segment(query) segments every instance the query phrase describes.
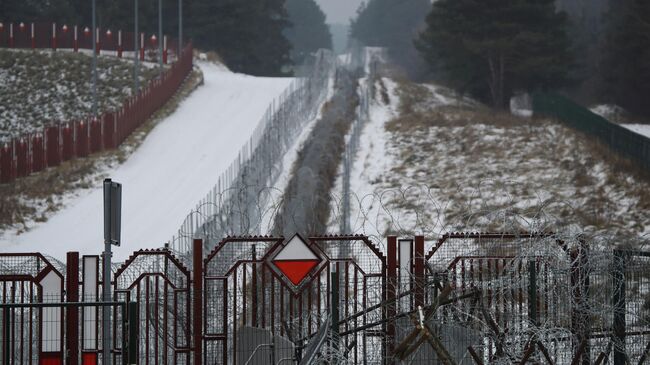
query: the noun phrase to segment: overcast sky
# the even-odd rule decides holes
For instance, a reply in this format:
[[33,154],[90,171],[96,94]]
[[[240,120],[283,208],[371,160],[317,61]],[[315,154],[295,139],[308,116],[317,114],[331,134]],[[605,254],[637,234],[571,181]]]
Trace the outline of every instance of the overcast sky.
[[327,23],[348,23],[349,19],[355,15],[356,11],[360,4],[364,0],[316,0],[317,2],[325,13],[327,17]]

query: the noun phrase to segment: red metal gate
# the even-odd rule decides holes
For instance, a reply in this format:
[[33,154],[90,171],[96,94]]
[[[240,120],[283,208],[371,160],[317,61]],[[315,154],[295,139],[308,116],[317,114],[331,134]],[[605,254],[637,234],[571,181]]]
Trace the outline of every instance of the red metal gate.
[[[190,291],[191,283],[190,271],[168,250],[160,249],[158,250],[141,250],[134,253],[118,270],[114,276],[114,300],[126,302],[138,301],[139,309],[139,364],[189,364],[192,350],[191,331]],[[118,334],[114,339],[114,362],[120,364],[122,340]],[[114,313],[114,323],[121,323],[121,314],[117,309]]]
[[[586,263],[582,261],[586,254],[586,247],[578,240],[571,247],[551,234],[456,233],[444,235],[425,256],[432,275],[427,275],[427,281],[438,281],[438,285],[427,291],[427,303],[433,303],[443,286],[449,286],[453,297],[468,299],[455,302],[445,307],[435,315],[435,321],[445,328],[461,325],[469,334],[464,350],[478,362],[514,361],[524,363],[528,361],[540,361],[552,363],[577,363],[588,358],[588,340],[583,349],[579,350],[580,345],[587,335],[584,302],[586,298]],[[462,340],[447,338],[449,348],[457,347]]]
[[[304,241],[311,252],[318,257],[318,262],[309,270],[306,278],[297,284],[279,270],[273,259],[292,240],[286,240],[282,237],[248,237],[228,238],[220,242],[204,261],[204,339],[205,349],[204,364],[231,364],[245,362],[237,342],[239,329],[248,326],[268,329],[272,334],[289,338],[298,346],[316,332],[322,319],[331,312],[330,294],[333,284],[330,278],[330,271],[338,271],[340,293],[339,298],[340,318],[346,318],[371,306],[376,308],[339,324],[341,333],[380,320],[386,315],[380,304],[386,297],[386,259],[380,250],[365,236],[331,236],[327,237],[311,237]],[[385,333],[380,327],[374,331],[352,331],[340,340],[347,346],[357,343],[350,354],[354,363],[382,363],[385,350]]]
[[[2,362],[9,360],[11,364],[42,364],[52,365],[63,364],[64,332],[63,322],[64,318],[63,308],[3,308],[2,313],[2,335],[3,339]],[[37,253],[25,254],[0,253],[0,295],[2,295],[2,303],[20,303],[61,302],[63,298],[63,275],[42,255]]]

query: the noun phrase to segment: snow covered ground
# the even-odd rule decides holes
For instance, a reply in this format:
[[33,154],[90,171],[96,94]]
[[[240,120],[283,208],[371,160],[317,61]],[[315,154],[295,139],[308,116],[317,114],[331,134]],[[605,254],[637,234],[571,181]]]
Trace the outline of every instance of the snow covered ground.
[[645,136],[649,138],[650,138],[650,125],[648,124],[622,124],[622,126],[633,131],[637,133]]
[[595,106],[589,109],[594,113],[597,114],[609,120],[637,133],[650,138],[650,124],[640,124],[638,120],[633,120],[636,118],[630,115],[622,108],[616,105],[603,104]]
[[[122,164],[105,172],[105,175],[123,184],[122,227],[122,246],[114,249],[114,258],[119,261],[124,259],[136,249],[160,247],[172,236],[194,206],[212,187],[223,170],[228,167],[250,135],[271,101],[283,91],[290,82],[291,78],[262,78],[233,73],[215,64],[199,62],[206,83],[183,101],[175,112],[156,126],[139,148]],[[64,208],[44,223],[34,223],[30,231],[18,235],[12,231],[4,232],[0,240],[0,250],[6,252],[28,252],[37,251],[62,259],[67,251],[79,251],[83,254],[99,254],[103,249],[103,232],[102,189],[98,187],[82,191],[68,198]]]
[[[92,113],[91,75],[91,57],[81,53],[39,50],[0,49],[0,141],[24,134],[39,131],[45,124],[79,120],[86,117]],[[99,103],[98,107],[100,111],[118,108],[133,91],[133,65],[129,60],[103,56],[98,58],[98,91]],[[142,62],[140,77],[143,86],[158,74],[158,70],[154,69],[152,64]]]
[[[570,129],[550,121],[519,118],[502,113],[496,113],[468,99],[460,98],[447,89],[430,85],[400,84],[384,77],[376,86],[378,90],[370,108],[371,118],[362,131],[359,150],[352,169],[351,184],[351,231],[381,238],[388,232],[404,235],[419,233],[434,239],[449,231],[489,231],[548,230],[572,234],[582,232],[599,236],[612,235],[641,238],[650,238],[650,206],[649,183],[637,176],[620,161]],[[337,211],[337,203],[333,203],[332,211]],[[330,224],[332,231],[336,231],[335,224]]]

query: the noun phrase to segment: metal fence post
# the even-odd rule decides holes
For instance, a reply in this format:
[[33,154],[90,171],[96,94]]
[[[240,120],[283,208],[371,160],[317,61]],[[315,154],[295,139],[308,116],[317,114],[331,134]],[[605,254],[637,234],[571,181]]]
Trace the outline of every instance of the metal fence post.
[[338,336],[339,330],[339,277],[338,268],[335,263],[331,272],[331,312],[332,322],[331,324],[333,333]]
[[588,299],[589,275],[587,271],[588,260],[587,259],[587,244],[580,238],[579,246],[571,252],[570,256],[571,262],[571,296],[572,300],[571,327],[571,331],[574,337],[573,346],[575,357],[580,359],[578,363],[585,365],[590,364],[590,352],[589,335],[588,331],[589,327]]
[[11,335],[10,308],[4,308],[3,313],[3,342],[2,346],[3,350],[3,364],[10,364],[10,358],[11,360],[10,351]]
[[528,314],[530,321],[534,326],[538,326],[538,319],[537,296],[537,275],[536,264],[535,260],[529,260],[528,263],[529,283],[528,298]]
[[252,301],[251,312],[251,322],[253,327],[258,327],[258,314],[257,310],[258,304],[258,299],[257,276],[257,265],[256,263],[257,259],[256,254],[256,245],[252,244],[252,268],[251,291],[251,297]]
[[386,364],[392,363],[388,358],[393,356],[393,354],[395,343],[395,328],[396,304],[397,266],[397,236],[388,236],[387,241],[387,273],[386,271],[387,280],[386,297],[385,299],[388,304],[385,310],[385,319],[388,321],[386,327],[386,346],[384,357]]
[[203,241],[200,239],[194,239],[193,244],[193,289],[194,295],[193,310],[194,314],[193,319],[194,361],[194,365],[202,365],[202,328],[203,320],[202,316],[203,302],[202,296],[203,260]]
[[133,365],[137,363],[138,353],[138,343],[139,321],[138,302],[128,302],[128,311],[127,315],[128,325],[128,340],[126,348],[127,350],[126,356],[128,365]]
[[[66,320],[67,332],[66,336],[67,352],[67,364],[72,365],[77,365],[79,360],[79,309],[75,306],[68,306],[66,310]],[[66,272],[66,298],[68,302],[79,302],[79,252],[67,252]]]
[[121,313],[121,347],[122,351],[121,356],[122,361],[121,361],[123,365],[128,365],[128,357],[129,355],[128,342],[126,341],[130,340],[130,334],[128,331],[129,320],[128,317],[128,303],[123,303],[125,304],[120,305]]
[[414,303],[416,308],[419,306],[424,307],[425,285],[425,264],[424,241],[424,236],[415,236],[414,245],[414,265],[415,287],[415,299]]
[[626,288],[625,277],[625,260],[624,253],[618,250],[614,250],[613,257],[614,262],[612,275],[613,277],[614,290],[613,303],[614,308],[613,319],[614,345],[614,365],[626,365],[625,341],[626,321],[625,307],[626,303],[626,297],[625,292]]

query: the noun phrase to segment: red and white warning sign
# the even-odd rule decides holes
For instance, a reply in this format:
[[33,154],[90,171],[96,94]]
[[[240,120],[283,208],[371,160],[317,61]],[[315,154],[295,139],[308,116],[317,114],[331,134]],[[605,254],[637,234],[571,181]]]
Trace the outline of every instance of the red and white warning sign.
[[290,240],[275,256],[272,260],[273,264],[278,268],[280,272],[290,280],[296,286],[300,284],[316,266],[320,263],[322,259],[316,255],[299,235],[294,235]]

